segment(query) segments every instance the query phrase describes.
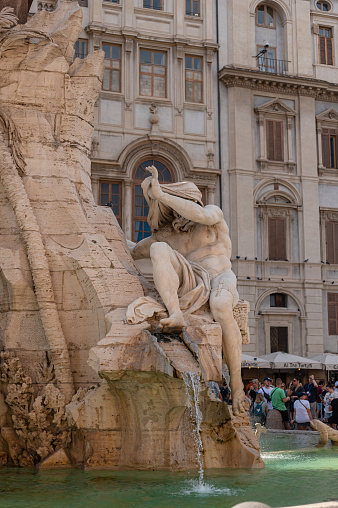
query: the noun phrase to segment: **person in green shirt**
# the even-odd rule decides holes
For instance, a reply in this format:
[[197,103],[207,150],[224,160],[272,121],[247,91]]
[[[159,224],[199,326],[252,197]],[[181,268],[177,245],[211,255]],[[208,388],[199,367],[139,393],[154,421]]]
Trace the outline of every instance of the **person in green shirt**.
[[285,403],[291,399],[286,396],[284,391],[281,387],[283,383],[281,379],[277,377],[276,382],[276,387],[272,390],[270,395],[273,408],[274,409],[278,410],[281,414],[285,430],[290,430],[289,416]]

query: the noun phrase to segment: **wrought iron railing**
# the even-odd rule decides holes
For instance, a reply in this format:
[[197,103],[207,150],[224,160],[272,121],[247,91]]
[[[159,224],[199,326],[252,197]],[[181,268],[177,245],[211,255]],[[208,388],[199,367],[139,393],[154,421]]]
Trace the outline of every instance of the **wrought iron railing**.
[[275,74],[286,74],[288,71],[288,61],[275,59],[273,58],[267,58],[266,55],[262,55],[257,58],[257,65],[260,71],[263,72]]
[[56,8],[57,0],[53,0],[51,1],[39,1],[38,4],[38,11],[45,10],[51,12],[55,10]]

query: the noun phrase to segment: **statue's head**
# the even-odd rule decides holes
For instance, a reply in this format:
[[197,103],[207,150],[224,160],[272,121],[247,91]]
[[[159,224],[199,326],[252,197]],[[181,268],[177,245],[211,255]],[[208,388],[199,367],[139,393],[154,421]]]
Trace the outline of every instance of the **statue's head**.
[[[170,207],[159,202],[151,198],[151,183],[152,177],[147,177],[142,183],[143,192],[146,200],[149,206],[149,212],[147,220],[152,230],[155,231],[165,224],[171,222],[174,229],[178,231],[187,232],[194,224],[194,223],[182,217]],[[197,186],[191,182],[176,182],[178,183],[166,184],[160,184],[162,190],[167,194],[191,201],[203,206],[202,195]]]

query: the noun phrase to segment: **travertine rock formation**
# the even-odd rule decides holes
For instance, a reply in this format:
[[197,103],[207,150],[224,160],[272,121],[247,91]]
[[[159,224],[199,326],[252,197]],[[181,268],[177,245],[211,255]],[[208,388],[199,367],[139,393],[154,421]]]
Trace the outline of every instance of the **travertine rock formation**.
[[[195,457],[182,372],[189,371],[200,372],[205,382],[221,374],[220,339],[216,324],[202,325],[194,340],[194,323],[190,322],[184,338],[155,336],[150,333],[151,323],[129,327],[124,320],[127,306],[144,293],[140,277],[126,247],[124,236],[110,210],[95,206],[91,190],[89,157],[93,128],[93,107],[101,86],[103,52],[93,53],[84,60],[73,60],[75,43],[81,31],[81,11],[76,0],[63,2],[57,12],[39,12],[25,26],[14,26],[13,21],[0,34],[0,345],[4,352],[1,365],[0,422],[0,464],[28,465],[39,462],[41,468],[79,466],[91,468],[146,468],[181,469],[195,467]],[[246,416],[233,418],[228,407],[214,399],[204,383],[201,396],[203,415],[202,437],[204,445],[206,467],[242,466],[262,467],[258,445]],[[7,11],[7,21],[13,15]]]
[[105,316],[112,308],[127,306],[133,299],[135,294],[141,296],[143,292],[131,260],[125,249],[123,235],[110,211],[95,206],[91,192],[89,155],[93,125],[93,106],[101,85],[103,55],[99,52],[89,55],[85,61],[77,59],[73,64],[74,44],[82,29],[81,20],[82,13],[76,2],[65,2],[54,14],[43,11],[35,15],[24,27],[18,26],[10,30],[0,49],[0,145],[2,165],[0,175],[0,289],[1,301],[0,342],[5,349],[16,351],[27,374],[32,378],[33,384],[39,383],[37,374],[49,351],[55,370],[57,384],[69,402],[75,388],[99,379],[87,365],[88,350],[106,335]]

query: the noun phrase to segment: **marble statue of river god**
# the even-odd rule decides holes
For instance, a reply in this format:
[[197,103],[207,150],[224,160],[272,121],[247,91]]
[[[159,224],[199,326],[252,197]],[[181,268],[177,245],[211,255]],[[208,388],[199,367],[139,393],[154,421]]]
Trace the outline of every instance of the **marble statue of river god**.
[[[233,310],[239,299],[236,287],[236,277],[231,268],[231,244],[228,228],[220,208],[214,205],[203,206],[201,193],[195,184],[188,182],[182,182],[164,185],[159,185],[157,168],[153,166],[145,168],[153,175],[143,181],[142,186],[145,198],[149,205],[148,221],[153,235],[135,244],[130,245],[132,255],[135,260],[150,257],[152,262],[154,283],[169,314],[168,318],[161,319],[160,323],[166,332],[181,331],[185,325],[184,312],[194,312],[209,301],[210,309],[214,320],[220,324],[222,329],[222,346],[224,358],[230,372],[233,403],[233,411],[235,415],[245,411],[243,405],[245,397],[241,377],[241,352],[242,336],[233,314]],[[138,299],[128,308],[127,318],[130,323],[137,323],[148,317],[147,310],[150,306],[151,314],[159,309],[159,304],[148,297]]]

